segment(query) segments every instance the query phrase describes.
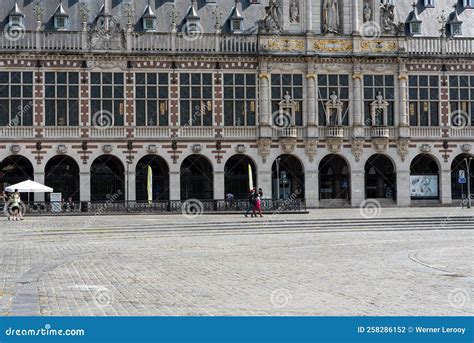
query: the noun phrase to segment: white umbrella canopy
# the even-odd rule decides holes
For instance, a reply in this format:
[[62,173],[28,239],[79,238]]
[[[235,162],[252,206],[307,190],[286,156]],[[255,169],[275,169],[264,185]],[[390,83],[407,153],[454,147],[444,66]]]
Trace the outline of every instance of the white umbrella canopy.
[[28,180],[12,185],[5,188],[5,191],[9,192],[13,192],[17,190],[21,193],[25,192],[40,193],[48,193],[53,192],[53,189],[34,181]]

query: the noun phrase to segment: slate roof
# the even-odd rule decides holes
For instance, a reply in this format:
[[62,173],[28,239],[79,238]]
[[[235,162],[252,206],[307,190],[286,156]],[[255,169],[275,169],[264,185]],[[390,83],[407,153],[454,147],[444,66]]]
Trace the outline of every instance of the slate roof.
[[[142,31],[141,19],[149,0],[62,0],[64,11],[69,15],[68,30],[73,31],[80,31],[82,27],[82,21],[79,11],[80,3],[86,3],[89,10],[89,23],[93,22],[98,15],[105,1],[109,1],[112,14],[125,26],[127,19],[125,12],[125,5],[129,4],[135,12],[134,22],[136,31]],[[435,8],[425,8],[422,0],[417,0],[418,17],[422,22],[421,26],[422,36],[439,36],[441,27],[437,19],[444,9],[445,16],[449,18],[454,11],[454,5],[456,5],[459,18],[462,23],[463,37],[474,37],[474,9],[463,9],[461,0],[435,0]],[[232,15],[236,0],[195,0],[197,13],[199,15],[204,32],[215,32],[215,11],[220,11],[220,22],[224,33],[230,33],[230,24],[229,20]],[[157,32],[169,32],[171,27],[171,10],[174,3],[176,7],[178,30],[185,24],[185,17],[191,6],[191,0],[150,0],[150,8],[155,14],[157,18]],[[243,18],[244,33],[257,33],[258,23],[265,15],[265,8],[270,0],[262,0],[257,4],[251,4],[249,0],[240,0],[241,14]],[[18,8],[25,16],[26,30],[34,30],[36,26],[36,19],[33,9],[36,0],[17,0]],[[61,0],[40,0],[44,9],[43,20],[46,29],[54,30],[52,16],[58,8]],[[413,0],[392,0],[396,6],[395,13],[395,21],[405,23],[413,9]],[[8,22],[8,15],[15,6],[15,0],[0,0],[0,29],[3,29]]]

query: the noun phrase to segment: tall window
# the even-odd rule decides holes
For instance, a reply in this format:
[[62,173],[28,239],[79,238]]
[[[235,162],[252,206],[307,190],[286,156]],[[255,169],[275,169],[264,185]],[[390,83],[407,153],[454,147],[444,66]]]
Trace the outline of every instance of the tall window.
[[366,126],[378,125],[376,123],[372,123],[371,110],[371,104],[381,95],[384,101],[388,102],[388,106],[386,114],[388,118],[384,118],[388,126],[394,126],[394,75],[364,75],[364,101],[365,123]]
[[416,75],[418,76],[413,75],[409,77],[409,110],[410,126],[439,126],[439,76]]
[[451,126],[465,126],[467,125],[474,126],[474,76],[449,76],[450,101],[451,121]]
[[[326,74],[322,74],[318,76],[318,92],[317,96],[318,102],[319,124],[321,126],[326,126],[328,118],[335,121],[331,122],[335,125],[339,125],[348,126],[349,124],[348,114],[349,96],[349,75]],[[341,123],[337,123],[331,114],[327,113],[327,104],[333,95],[337,96],[337,101],[342,102],[342,108]]]
[[180,122],[181,126],[212,126],[213,122],[212,118],[213,110],[212,100],[213,98],[213,90],[212,73],[180,73]]
[[45,120],[46,126],[79,126],[79,74],[76,72],[45,72]]
[[136,126],[168,126],[169,90],[169,77],[168,73],[136,73],[136,80],[135,94],[136,100]]
[[303,76],[300,74],[272,74],[271,79],[271,85],[272,111],[274,115],[279,115],[279,105],[282,100],[284,100],[288,94],[296,104],[296,108],[294,113],[295,117],[292,122],[294,122],[296,126],[302,126],[303,124],[302,108],[303,90]]
[[100,125],[104,122],[113,126],[124,126],[124,73],[91,73],[91,116],[92,125]]
[[5,126],[33,126],[33,72],[0,72],[0,125]]
[[224,74],[224,126],[256,126],[256,78],[255,74]]

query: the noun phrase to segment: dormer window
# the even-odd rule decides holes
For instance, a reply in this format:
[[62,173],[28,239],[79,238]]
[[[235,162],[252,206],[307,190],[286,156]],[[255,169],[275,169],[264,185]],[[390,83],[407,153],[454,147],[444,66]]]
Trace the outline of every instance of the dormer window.
[[435,7],[434,2],[434,0],[424,0],[424,7],[428,8],[429,7]]
[[142,17],[143,23],[143,30],[147,32],[154,31],[158,30],[157,29],[157,18],[150,4],[149,0],[148,3],[145,9]]
[[243,21],[244,19],[242,15],[239,6],[240,8],[240,0],[235,0],[235,5],[232,10],[230,15],[230,19],[231,31],[235,33],[239,33],[243,31]]
[[12,27],[24,27],[24,15],[21,11],[16,1],[14,5],[14,6],[10,12],[9,15],[9,25]]
[[408,25],[408,30],[410,35],[417,35],[421,34],[421,24],[422,22],[419,17],[416,5],[416,3],[413,3],[413,9],[409,14],[406,24]]
[[450,14],[447,24],[450,36],[457,36],[462,35],[462,22],[459,18],[459,17],[456,10],[454,12]]
[[54,26],[56,30],[65,30],[67,27],[67,23],[69,16],[67,12],[65,10],[61,1],[54,14]]
[[471,9],[474,8],[474,0],[462,0],[462,2],[463,8],[467,9]]
[[189,33],[200,33],[201,29],[200,18],[196,9],[196,5],[195,0],[191,0],[191,5],[188,10],[185,19],[186,17],[186,32]]

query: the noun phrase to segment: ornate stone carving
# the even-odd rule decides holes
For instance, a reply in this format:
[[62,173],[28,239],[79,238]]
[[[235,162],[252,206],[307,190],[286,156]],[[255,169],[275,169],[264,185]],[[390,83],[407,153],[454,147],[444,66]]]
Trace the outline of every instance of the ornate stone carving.
[[389,141],[387,138],[374,138],[372,141],[373,146],[376,152],[379,153],[385,153],[388,147]]
[[290,154],[294,152],[296,145],[296,139],[290,138],[284,138],[280,140],[281,149],[283,153],[288,154]]
[[401,157],[402,161],[405,161],[406,156],[408,156],[409,150],[409,146],[410,140],[405,138],[406,139],[399,139],[397,143],[397,151],[398,153]]
[[202,145],[200,144],[193,144],[191,148],[193,153],[197,154],[201,152],[202,150]]
[[464,153],[468,153],[470,152],[472,147],[471,144],[463,144],[462,146],[461,144],[461,149],[463,152]]
[[313,162],[314,158],[317,154],[317,148],[318,140],[314,139],[307,139],[305,143],[305,152],[306,154],[309,158],[310,162]]
[[269,49],[272,50],[291,52],[292,51],[304,51],[305,49],[305,42],[304,40],[296,39],[271,39],[268,44]]
[[105,50],[124,50],[126,45],[126,41],[125,32],[120,29],[120,25],[118,19],[114,17],[110,16],[101,16],[95,21],[95,25],[89,30],[88,34],[88,38],[87,42],[90,49]]
[[246,152],[246,148],[244,144],[238,144],[235,148],[236,153],[242,154]]
[[343,142],[343,139],[339,138],[330,138],[328,139],[327,140],[327,148],[330,153],[339,153],[341,150]]
[[262,158],[263,163],[266,163],[266,158],[269,156],[271,148],[271,139],[265,138],[258,140],[258,152],[259,154]]
[[105,154],[108,154],[112,152],[113,150],[113,146],[109,144],[105,144],[107,145],[103,145],[102,149]]
[[21,146],[16,144],[12,145],[11,144],[10,150],[12,154],[18,154],[21,150]]
[[105,69],[111,69],[115,68],[126,69],[127,63],[126,61],[116,60],[92,60],[94,61],[89,61],[89,67],[92,69],[96,68]]
[[330,96],[330,100],[329,100],[325,103],[325,107],[326,111],[325,110],[326,118],[326,125],[329,126],[338,126],[342,125],[342,120],[343,102],[339,100],[337,94],[333,91],[331,95]]
[[395,52],[397,48],[397,45],[395,41],[391,41],[371,40],[365,40],[361,42],[361,50],[367,52]]
[[68,149],[66,145],[62,144],[61,144],[59,145],[58,145],[56,150],[58,154],[66,154],[68,151]]
[[422,144],[420,147],[420,151],[423,153],[427,153],[431,152],[432,147],[431,146],[430,144]]
[[352,41],[346,40],[333,39],[329,40],[319,40],[315,42],[314,41],[314,46],[315,50],[323,52],[348,52],[352,50],[353,46]]
[[351,143],[351,147],[352,153],[355,158],[356,162],[359,162],[363,152],[363,149],[364,139],[360,138],[354,138]]
[[147,146],[147,152],[150,154],[156,154],[158,150],[157,146],[153,144],[151,144]]

